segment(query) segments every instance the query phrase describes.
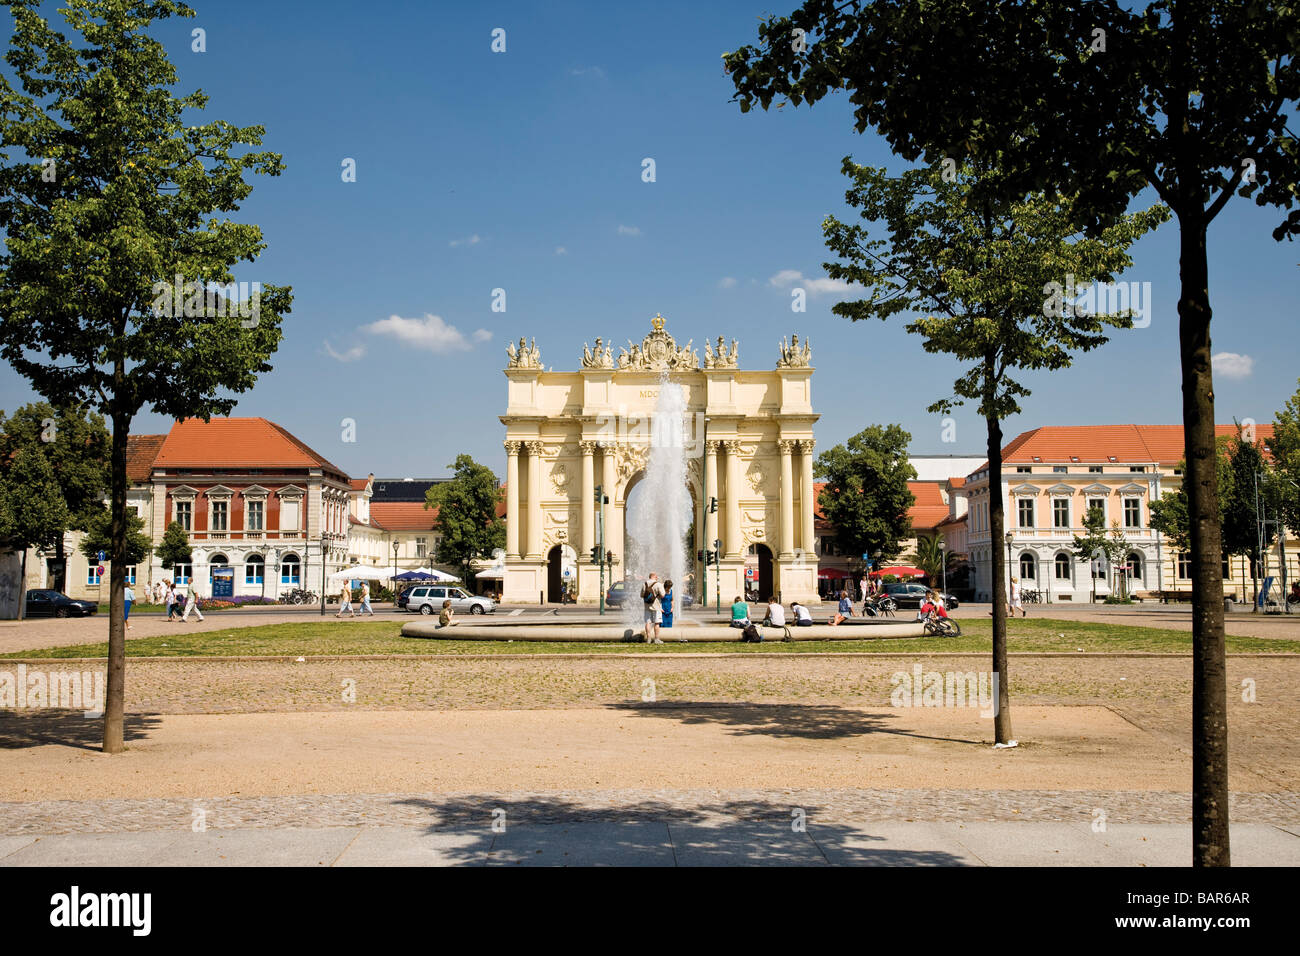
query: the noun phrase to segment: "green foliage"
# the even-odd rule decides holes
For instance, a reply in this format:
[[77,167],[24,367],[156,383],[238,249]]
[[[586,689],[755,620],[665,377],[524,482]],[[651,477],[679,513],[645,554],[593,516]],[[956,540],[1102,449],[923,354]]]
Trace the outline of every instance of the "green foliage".
[[[1226,488],[1220,487],[1221,517],[1224,555],[1254,555],[1258,549],[1258,509],[1256,500],[1257,474],[1264,477],[1258,482],[1260,493],[1266,493],[1268,486],[1268,467],[1256,443],[1244,440],[1241,428],[1238,425],[1237,434],[1226,442],[1226,459],[1231,478]],[[1266,544],[1273,538],[1270,533],[1265,539]]]
[[[87,522],[86,533],[80,545],[81,553],[93,561],[101,550],[108,554],[111,549],[111,513],[101,505],[99,510],[91,514]],[[126,545],[123,559],[127,565],[142,563],[152,551],[151,537],[144,532],[145,521],[133,511],[126,511],[127,526]]]
[[888,560],[898,553],[902,541],[911,535],[911,522],[908,512],[915,500],[906,483],[917,476],[906,455],[911,435],[896,425],[872,425],[848,440],[847,446],[838,445],[820,454],[815,464],[815,475],[827,483],[818,498],[822,513],[835,529],[835,546],[840,553],[856,555],[868,552],[874,558]]
[[946,554],[938,545],[942,537],[935,535],[919,536],[915,551],[905,557],[907,561],[926,572],[928,581],[931,586],[938,587],[942,579]]
[[167,526],[164,532],[163,538],[158,548],[158,554],[162,567],[169,570],[180,564],[190,563],[192,558],[192,550],[189,544],[189,536],[179,521],[172,521]]
[[69,522],[69,513],[51,464],[37,447],[21,445],[0,471],[0,545],[20,551],[28,547],[51,548],[54,540],[61,537]]
[[470,455],[459,454],[454,462],[452,480],[433,485],[426,494],[425,507],[438,509],[434,526],[440,537],[436,557],[439,563],[460,568],[463,582],[470,582],[470,564],[473,559],[489,557],[495,549],[505,547],[505,522],[496,513],[503,496],[502,491],[491,469],[474,461]]
[[1275,466],[1271,500],[1276,501],[1280,507],[1285,525],[1293,535],[1300,536],[1300,388],[1275,416],[1274,436],[1271,445]]
[[[45,401],[21,406],[8,420],[0,412],[0,462],[8,461],[21,448],[29,448],[40,453],[50,464],[58,485],[58,493],[68,512],[67,530],[86,530],[88,521],[102,509],[109,482],[110,437],[101,415],[76,408],[58,408]],[[46,550],[57,551],[63,540],[61,532],[55,541],[48,543]]]

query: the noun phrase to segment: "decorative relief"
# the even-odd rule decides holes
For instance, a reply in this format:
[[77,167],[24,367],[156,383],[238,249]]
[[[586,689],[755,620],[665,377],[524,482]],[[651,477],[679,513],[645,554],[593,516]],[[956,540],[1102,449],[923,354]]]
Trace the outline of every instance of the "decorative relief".
[[652,331],[638,344],[628,341],[628,348],[621,348],[617,363],[619,370],[694,370],[699,368],[699,357],[692,347],[693,339],[680,348],[672,336],[664,330],[664,318],[658,314],[652,321]]
[[508,368],[542,368],[540,352],[533,338],[531,345],[526,344],[525,339],[521,337],[517,349],[513,342],[507,344],[506,349],[509,361]]
[[724,336],[718,336],[716,352],[706,341],[705,350],[705,368],[738,368],[738,341],[733,338],[729,350],[724,344]]
[[584,455],[594,455],[594,454],[599,444],[595,441],[587,440],[579,441],[579,446],[580,452]]
[[804,345],[800,346],[797,334],[792,334],[789,346],[783,336],[780,345],[780,356],[777,362],[777,368],[806,368],[811,366],[811,357],[810,340],[805,339]]
[[620,479],[626,480],[639,471],[645,468],[649,450],[647,446],[622,444],[617,446],[616,471]]
[[595,340],[595,348],[593,352],[584,341],[584,353],[581,365],[582,369],[613,369],[615,365],[610,346],[606,345],[602,346],[602,338],[598,336]]
[[550,476],[552,485],[556,493],[564,493],[569,481],[569,476],[567,472],[566,464],[560,463],[553,468]]
[[778,448],[782,456],[787,456],[792,454],[797,450],[799,442],[795,440],[782,439],[778,441]]

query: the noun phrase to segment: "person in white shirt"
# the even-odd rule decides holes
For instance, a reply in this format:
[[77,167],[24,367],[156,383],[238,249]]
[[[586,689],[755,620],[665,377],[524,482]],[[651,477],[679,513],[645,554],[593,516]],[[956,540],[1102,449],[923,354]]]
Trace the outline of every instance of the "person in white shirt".
[[201,622],[205,619],[198,607],[197,585],[192,581],[187,587],[186,594],[185,609],[181,619],[183,623],[187,622],[192,610],[197,616],[197,621]]
[[774,598],[770,598],[766,616],[763,622],[764,625],[775,627],[785,627],[785,620],[784,607]]
[[795,625],[801,627],[808,626],[812,626],[813,620],[810,612],[807,607],[797,602],[792,602],[792,610],[795,621]]

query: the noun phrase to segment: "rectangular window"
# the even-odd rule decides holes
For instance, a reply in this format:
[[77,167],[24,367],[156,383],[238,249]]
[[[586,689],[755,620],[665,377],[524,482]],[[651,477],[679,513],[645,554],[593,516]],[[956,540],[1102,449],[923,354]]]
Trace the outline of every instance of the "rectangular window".
[[1101,498],[1089,498],[1087,501],[1087,511],[1097,510],[1100,511],[1104,520],[1106,515],[1105,500]]
[[1177,565],[1176,574],[1178,579],[1190,579],[1191,575],[1192,561],[1190,552],[1179,552],[1177,555]]
[[174,578],[174,582],[178,584],[188,584],[192,574],[192,565],[188,563],[183,564],[176,564],[173,569]]
[[1145,473],[1147,467],[1143,466],[1130,466],[1129,471],[1131,473]]
[[129,565],[124,568],[125,583],[131,585],[135,585],[137,572],[135,565]]
[[1017,466],[1016,472],[1024,474],[1032,473],[1032,466]]
[[1068,466],[1053,466],[1053,473],[1063,474],[1068,473]]
[[264,519],[264,502],[257,500],[247,501],[247,511],[246,530],[253,531],[262,531]]
[[176,501],[174,505],[175,511],[175,520],[188,532],[192,530],[192,502],[188,501]]
[[87,576],[87,586],[98,586],[102,581],[98,572],[98,566],[93,564],[88,567]]
[[1034,528],[1034,507],[1035,503],[1033,499],[1026,498],[1022,498],[1017,501],[1019,528]]
[[1124,527],[1127,529],[1141,529],[1140,504],[1140,500],[1136,498],[1126,498],[1123,503],[1124,513]]
[[423,558],[427,557],[427,538],[423,537],[417,537],[415,540],[415,553],[417,558]]
[[1068,499],[1062,498],[1053,499],[1053,527],[1057,529],[1066,529],[1070,528],[1070,503]]
[[1088,466],[1088,472],[1091,473],[1100,474],[1104,472],[1102,466]]
[[215,532],[223,532],[227,530],[228,512],[228,502],[224,501],[214,501],[212,504],[212,521],[211,530]]

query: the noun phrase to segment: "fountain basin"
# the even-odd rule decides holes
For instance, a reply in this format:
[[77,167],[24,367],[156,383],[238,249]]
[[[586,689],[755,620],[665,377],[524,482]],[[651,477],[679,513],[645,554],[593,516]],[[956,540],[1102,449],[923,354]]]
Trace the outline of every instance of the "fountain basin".
[[[434,622],[413,621],[403,625],[401,633],[405,637],[444,640],[633,643],[643,642],[643,630],[621,623],[459,623],[441,629]],[[921,624],[914,622],[883,622],[879,623],[833,626],[826,624],[789,628],[790,638],[795,641],[876,640],[921,637],[924,632]],[[695,624],[660,630],[660,637],[666,643],[688,642],[693,643],[738,642],[743,631],[723,624]],[[786,635],[781,628],[759,627],[765,643],[782,641]]]

